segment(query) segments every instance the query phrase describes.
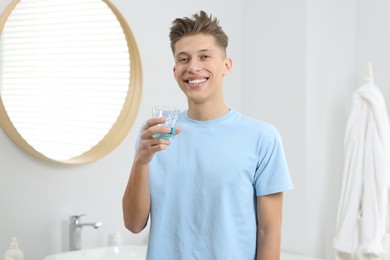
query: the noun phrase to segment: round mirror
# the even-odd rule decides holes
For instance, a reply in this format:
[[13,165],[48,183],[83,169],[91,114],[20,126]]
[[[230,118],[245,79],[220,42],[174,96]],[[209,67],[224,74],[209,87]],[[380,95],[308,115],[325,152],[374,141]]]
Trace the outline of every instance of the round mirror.
[[141,67],[139,55],[135,40],[129,27],[118,11],[109,1],[93,0],[22,0],[12,2],[0,18],[0,123],[7,135],[24,150],[40,158],[71,164],[90,162],[102,157],[114,149],[126,136],[135,118],[139,105],[141,93]]

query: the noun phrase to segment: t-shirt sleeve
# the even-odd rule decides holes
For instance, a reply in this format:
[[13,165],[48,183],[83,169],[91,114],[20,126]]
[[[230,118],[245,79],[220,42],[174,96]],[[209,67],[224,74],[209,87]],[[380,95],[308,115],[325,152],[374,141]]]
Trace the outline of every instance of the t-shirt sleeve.
[[288,168],[281,137],[278,131],[275,127],[271,126],[266,128],[264,132],[260,135],[258,150],[258,162],[254,179],[254,184],[256,191],[256,195],[259,196],[271,194],[286,191],[292,189],[293,185]]

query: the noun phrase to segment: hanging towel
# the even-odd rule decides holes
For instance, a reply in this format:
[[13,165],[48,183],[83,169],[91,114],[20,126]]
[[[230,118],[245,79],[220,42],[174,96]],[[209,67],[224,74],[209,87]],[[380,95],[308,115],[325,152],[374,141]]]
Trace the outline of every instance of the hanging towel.
[[371,83],[367,83],[356,90],[353,95],[352,108],[347,122],[344,146],[345,157],[340,202],[337,216],[336,231],[333,244],[336,251],[361,256],[367,254],[377,256],[383,259],[384,251],[389,251],[383,248],[383,240],[387,232],[388,206],[388,194],[390,175],[390,132],[389,121],[385,102],[382,94],[378,87]]

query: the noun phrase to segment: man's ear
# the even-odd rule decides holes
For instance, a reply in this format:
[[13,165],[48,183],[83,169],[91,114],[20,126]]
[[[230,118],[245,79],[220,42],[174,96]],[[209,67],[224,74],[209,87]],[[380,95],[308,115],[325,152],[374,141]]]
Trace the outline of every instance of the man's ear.
[[232,68],[232,59],[228,57],[226,57],[225,60],[225,68],[223,74],[223,76],[227,75],[231,72]]

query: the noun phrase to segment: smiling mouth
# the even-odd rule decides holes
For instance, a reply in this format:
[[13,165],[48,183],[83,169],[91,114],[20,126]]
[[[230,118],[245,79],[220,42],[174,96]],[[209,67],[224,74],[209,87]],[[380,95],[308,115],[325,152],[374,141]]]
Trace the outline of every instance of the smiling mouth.
[[207,78],[202,78],[202,79],[186,80],[185,81],[186,83],[191,84],[200,84],[205,82],[209,79]]

